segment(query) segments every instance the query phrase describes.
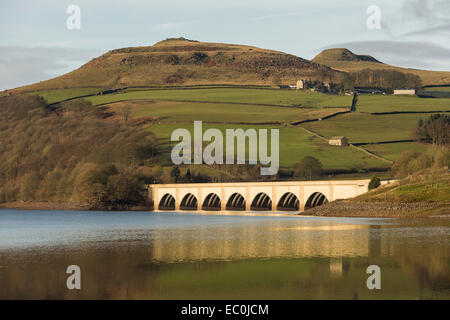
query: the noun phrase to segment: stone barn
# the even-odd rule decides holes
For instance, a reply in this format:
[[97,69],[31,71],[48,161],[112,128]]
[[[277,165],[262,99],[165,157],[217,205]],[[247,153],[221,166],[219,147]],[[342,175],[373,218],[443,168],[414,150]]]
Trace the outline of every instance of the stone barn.
[[340,146],[348,146],[348,139],[344,136],[334,136],[336,137],[331,137],[329,140],[329,145]]

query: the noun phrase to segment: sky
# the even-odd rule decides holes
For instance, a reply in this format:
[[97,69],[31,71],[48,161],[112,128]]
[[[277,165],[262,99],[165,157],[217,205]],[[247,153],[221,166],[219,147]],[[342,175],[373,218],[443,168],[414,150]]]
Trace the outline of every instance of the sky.
[[[385,63],[410,68],[450,71],[450,0],[276,0],[166,0],[162,1],[116,0],[18,0],[12,1],[0,0],[0,90],[47,80],[75,69],[92,59],[112,49],[134,46],[147,46],[169,37],[182,37],[200,41],[243,44],[286,52],[309,60],[326,48],[345,47],[358,54],[368,54]],[[66,12],[70,4],[80,7],[80,29],[69,29],[66,22],[71,15]],[[379,28],[368,28],[367,20],[373,21],[373,11],[366,12],[371,5],[379,7]]]

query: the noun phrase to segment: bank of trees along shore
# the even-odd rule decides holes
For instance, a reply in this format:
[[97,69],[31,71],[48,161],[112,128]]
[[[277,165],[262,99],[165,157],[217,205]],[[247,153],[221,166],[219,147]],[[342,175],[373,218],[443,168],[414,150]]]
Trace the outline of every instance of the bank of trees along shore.
[[0,98],[0,202],[28,201],[70,202],[94,206],[126,206],[143,200],[143,185],[153,179],[145,168],[158,153],[157,140],[152,134],[139,128],[122,125],[104,120],[105,114],[101,109],[92,107],[90,103],[82,100],[64,103],[50,109],[42,98],[34,95],[16,95]]

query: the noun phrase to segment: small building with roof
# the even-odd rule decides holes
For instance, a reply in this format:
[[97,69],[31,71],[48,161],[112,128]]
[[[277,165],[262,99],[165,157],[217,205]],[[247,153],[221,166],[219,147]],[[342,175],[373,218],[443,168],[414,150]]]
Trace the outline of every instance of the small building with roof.
[[329,139],[329,145],[338,146],[347,146],[349,145],[348,140],[345,136],[334,136]]

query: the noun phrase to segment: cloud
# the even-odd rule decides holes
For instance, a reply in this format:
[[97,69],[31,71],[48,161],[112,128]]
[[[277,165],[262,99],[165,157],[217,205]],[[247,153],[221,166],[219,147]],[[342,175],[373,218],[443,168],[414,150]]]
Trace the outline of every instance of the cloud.
[[184,27],[190,23],[191,22],[167,22],[158,24],[152,26],[151,29],[156,30],[161,30],[161,31],[174,29],[178,29]]
[[261,20],[272,19],[277,18],[281,18],[285,17],[302,15],[306,14],[310,14],[315,12],[317,11],[301,11],[299,12],[291,12],[275,14],[265,15],[252,18],[252,19],[256,21]]
[[368,54],[385,63],[401,67],[445,71],[450,71],[450,49],[433,43],[420,41],[412,41],[408,42],[404,41],[360,41],[358,42],[337,43],[322,49],[331,48],[344,47],[358,54]]
[[403,36],[420,36],[425,35],[423,36],[432,35],[436,35],[439,33],[444,33],[449,36],[450,32],[450,22],[449,24],[439,25],[439,26],[423,29],[409,32],[402,35]]
[[447,0],[404,0],[402,4],[402,11],[406,17],[412,18],[417,21],[425,22],[429,24],[440,23],[440,20],[448,20],[448,15],[450,12],[450,2]]
[[382,7],[383,12],[381,29],[388,38],[392,40],[409,41],[424,41],[438,43],[443,43],[448,42],[448,37],[450,30],[450,1],[446,0],[405,0],[396,8],[386,9]]
[[0,46],[0,90],[13,88],[49,79],[75,69],[94,57],[99,54],[91,50],[72,49],[68,48],[42,47]]
[[447,0],[404,0],[401,11],[403,14],[403,22],[408,22],[412,31],[408,31],[400,36],[414,36],[429,35],[438,36],[442,33],[447,34],[450,32],[450,2]]

